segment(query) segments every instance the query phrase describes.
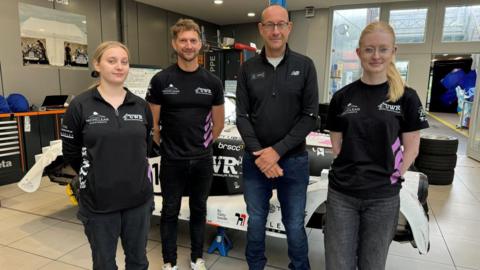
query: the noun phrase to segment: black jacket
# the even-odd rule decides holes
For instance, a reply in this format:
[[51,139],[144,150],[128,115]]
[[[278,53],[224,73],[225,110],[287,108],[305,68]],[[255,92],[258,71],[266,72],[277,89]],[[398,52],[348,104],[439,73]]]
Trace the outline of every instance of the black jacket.
[[79,173],[80,187],[80,205],[93,212],[100,213],[106,213],[135,207],[146,202],[153,195],[151,179],[147,157],[147,146],[151,139],[152,116],[146,101],[134,95],[128,90],[124,101],[117,110],[104,100],[96,88],[92,88],[73,99],[64,117],[61,133],[64,159]]
[[287,47],[284,57],[275,69],[267,60],[264,48],[261,54],[254,57],[245,62],[240,68],[236,93],[237,127],[245,143],[247,152],[251,152],[272,146],[280,156],[286,156],[305,151],[305,138],[315,125],[318,112],[318,88],[316,72],[313,62],[310,58],[292,51]]

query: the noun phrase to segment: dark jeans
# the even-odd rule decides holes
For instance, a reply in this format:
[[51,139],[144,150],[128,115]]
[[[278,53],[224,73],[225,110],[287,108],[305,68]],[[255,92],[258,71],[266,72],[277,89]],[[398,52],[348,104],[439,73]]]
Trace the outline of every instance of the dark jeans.
[[177,239],[178,217],[181,206],[181,200],[185,187],[189,187],[190,193],[189,199],[190,215],[191,260],[195,262],[197,258],[202,258],[203,252],[204,236],[206,220],[206,205],[213,177],[213,164],[212,157],[202,159],[186,160],[169,160],[162,157],[160,171],[161,190],[163,199],[160,230],[161,232],[163,259],[165,263],[170,263],[176,266],[177,254],[177,247],[176,243]]
[[361,199],[349,196],[329,188],[328,192],[327,203],[325,239],[326,270],[354,270],[358,268],[360,270],[384,270],[390,244],[394,237],[398,221],[400,202],[399,195],[387,198],[377,199]]
[[275,184],[277,188],[277,196],[281,205],[282,222],[286,230],[288,247],[288,253],[290,260],[289,269],[310,269],[308,254],[308,241],[304,225],[306,200],[306,192],[309,179],[308,156],[306,152],[295,156],[281,159],[278,164],[283,170],[284,176],[273,180],[267,178],[258,168],[255,163],[255,158],[247,153],[244,155],[243,166],[244,196],[247,207],[248,219],[247,236],[246,257],[250,270],[264,269],[267,261],[265,254],[265,234],[267,217],[269,213],[269,201],[272,196],[272,190]]
[[137,207],[111,213],[101,214],[93,213],[80,205],[77,216],[83,223],[85,233],[89,241],[92,252],[93,266],[93,270],[105,270],[118,269],[115,261],[118,239],[120,236],[125,255],[125,269],[130,270],[144,270],[148,269],[149,263],[146,254],[147,239],[150,226],[150,218],[154,206],[153,197],[145,203]]

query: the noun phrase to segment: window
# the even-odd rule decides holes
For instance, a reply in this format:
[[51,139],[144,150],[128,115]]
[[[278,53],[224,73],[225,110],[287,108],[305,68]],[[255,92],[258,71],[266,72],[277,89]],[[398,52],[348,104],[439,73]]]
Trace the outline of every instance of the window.
[[426,8],[422,8],[420,9],[391,10],[389,22],[395,30],[396,38],[396,43],[423,43],[425,40],[425,32],[428,9]]
[[408,78],[408,73],[409,61],[396,61],[395,65],[399,72],[402,78],[406,83]]
[[335,10],[333,16],[331,54],[331,65],[329,85],[329,99],[337,90],[359,78],[361,74],[361,66],[355,51],[356,50],[361,32],[366,25],[372,22],[379,20],[380,8],[363,8],[359,9]]
[[443,29],[442,42],[463,42],[480,41],[480,4],[475,6],[460,6],[446,7],[445,12]]

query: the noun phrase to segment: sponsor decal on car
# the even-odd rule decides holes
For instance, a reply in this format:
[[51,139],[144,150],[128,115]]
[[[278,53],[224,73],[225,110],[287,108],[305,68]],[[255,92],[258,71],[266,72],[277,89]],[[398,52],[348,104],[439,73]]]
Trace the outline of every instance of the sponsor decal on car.
[[316,154],[316,156],[323,156],[321,157],[325,156],[325,148],[321,147],[312,147],[312,152]]
[[248,218],[248,215],[244,213],[237,213],[234,215],[238,218],[237,219],[236,225],[245,226],[245,224]]
[[269,213],[272,214],[276,212],[280,212],[281,208],[280,205],[278,205],[270,204],[269,209]]
[[217,209],[217,220],[220,221],[228,221],[227,215],[220,209]]
[[213,156],[213,162],[214,176],[225,176],[238,178],[239,176],[239,167],[242,161],[241,157],[235,158],[237,157],[221,156]]
[[220,140],[217,146],[218,149],[234,151],[241,151],[243,148],[244,147],[243,144],[234,144],[222,143]]

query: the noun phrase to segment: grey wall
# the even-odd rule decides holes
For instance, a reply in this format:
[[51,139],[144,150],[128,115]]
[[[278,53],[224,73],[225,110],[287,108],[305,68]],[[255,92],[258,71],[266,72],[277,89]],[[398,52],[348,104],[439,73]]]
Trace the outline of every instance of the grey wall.
[[[124,10],[124,34],[126,37],[126,43],[130,50],[131,54],[131,64],[157,65],[164,68],[171,64],[176,62],[176,58],[171,47],[171,40],[170,27],[175,24],[178,19],[183,18],[192,18],[180,14],[159,8],[130,0],[124,0],[126,8]],[[200,26],[203,26],[207,40],[215,39],[217,29],[219,28],[217,25],[193,18]]]
[[138,46],[139,59],[138,63],[153,65],[159,65],[165,68],[169,63],[167,49],[168,31],[167,16],[167,11],[149,6],[144,4],[138,3],[138,10],[137,8],[138,16]]
[[88,52],[91,56],[95,48],[102,40],[118,39],[119,33],[118,1],[112,0],[70,0],[69,5],[55,4],[47,0],[11,0],[7,1],[0,1],[0,43],[3,47],[0,51],[0,62],[2,66],[3,94],[7,95],[14,92],[22,93],[29,99],[30,103],[39,105],[42,101],[45,95],[54,94],[77,94],[85,90],[93,81],[89,75],[89,69],[74,67],[61,67],[34,65],[23,66],[20,45],[20,33],[18,9],[18,3],[20,2],[42,6],[84,15],[87,17]]
[[317,9],[313,18],[304,18],[305,11],[295,11],[290,13],[291,20],[293,23],[293,29],[290,35],[289,44],[292,49],[302,54],[309,56],[313,61],[316,68],[319,91],[319,101],[323,102],[322,98],[326,89],[326,85],[327,81],[325,77],[325,69],[327,66],[327,41],[329,32],[328,21],[329,9]]

